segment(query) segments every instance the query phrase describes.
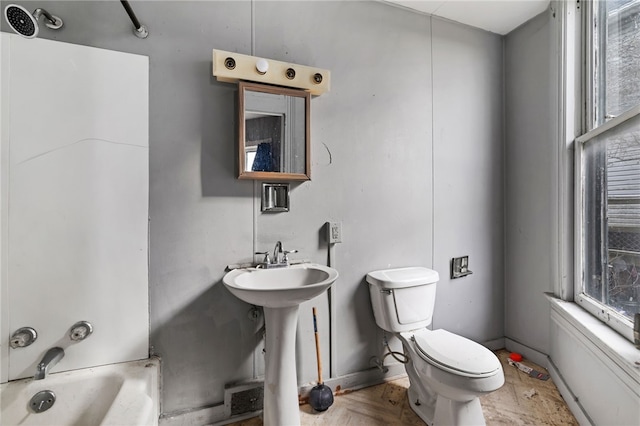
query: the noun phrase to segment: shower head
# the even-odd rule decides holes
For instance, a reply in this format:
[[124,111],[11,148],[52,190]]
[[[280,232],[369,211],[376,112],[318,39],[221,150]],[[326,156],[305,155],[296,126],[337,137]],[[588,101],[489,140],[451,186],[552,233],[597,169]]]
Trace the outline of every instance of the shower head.
[[8,4],[4,11],[5,19],[13,30],[18,34],[26,38],[34,38],[38,35],[39,29],[38,21],[41,16],[45,15],[45,25],[49,28],[54,29],[58,29],[63,26],[63,22],[59,17],[49,14],[46,10],[38,8],[32,14],[22,6],[13,4]]

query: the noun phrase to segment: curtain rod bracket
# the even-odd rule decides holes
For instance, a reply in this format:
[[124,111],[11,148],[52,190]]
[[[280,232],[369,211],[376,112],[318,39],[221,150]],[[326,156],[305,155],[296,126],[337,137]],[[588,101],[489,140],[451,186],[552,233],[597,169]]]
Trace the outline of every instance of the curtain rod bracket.
[[138,28],[134,28],[133,32],[136,37],[143,39],[147,38],[149,34],[147,27],[144,25],[142,25]]
[[144,39],[148,37],[149,33],[147,27],[141,24],[137,18],[133,10],[129,4],[128,0],[121,0],[121,3],[126,11],[134,26],[134,30],[133,32],[136,37]]

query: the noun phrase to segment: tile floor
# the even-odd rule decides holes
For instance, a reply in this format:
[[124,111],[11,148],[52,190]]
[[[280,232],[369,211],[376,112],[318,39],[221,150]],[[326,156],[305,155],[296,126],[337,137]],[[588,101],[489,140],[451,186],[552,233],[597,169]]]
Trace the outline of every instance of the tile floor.
[[[509,352],[501,350],[495,352],[502,362],[505,375],[505,384],[501,389],[481,398],[485,419],[488,425],[579,425],[568,409],[552,380],[544,381],[533,378],[509,365],[507,361]],[[411,409],[405,392],[410,383],[407,377],[336,396],[333,404],[326,412],[316,413],[308,404],[300,406],[301,425],[338,425],[342,426],[353,425],[373,426],[392,425],[425,425],[422,421]],[[261,426],[263,421],[258,417],[232,424],[236,426]],[[525,360],[525,364],[541,372],[547,372],[541,367]],[[529,396],[534,389],[534,395]]]

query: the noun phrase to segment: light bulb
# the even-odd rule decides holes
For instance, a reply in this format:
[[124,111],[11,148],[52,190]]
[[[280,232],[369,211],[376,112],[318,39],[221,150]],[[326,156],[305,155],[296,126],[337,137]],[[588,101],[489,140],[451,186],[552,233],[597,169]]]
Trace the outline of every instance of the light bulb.
[[266,73],[269,67],[269,64],[267,60],[263,59],[258,59],[256,62],[256,69],[260,75],[261,73],[262,75]]

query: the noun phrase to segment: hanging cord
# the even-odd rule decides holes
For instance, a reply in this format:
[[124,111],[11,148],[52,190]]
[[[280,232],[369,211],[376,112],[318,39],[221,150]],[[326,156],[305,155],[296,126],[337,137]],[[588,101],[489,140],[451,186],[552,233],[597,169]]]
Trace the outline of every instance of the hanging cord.
[[388,341],[386,337],[386,333],[384,333],[383,336],[383,342],[388,352],[383,356],[382,363],[384,366],[384,360],[385,360],[387,356],[391,355],[395,360],[403,364],[407,364],[409,361],[409,357],[404,353],[403,353],[392,351],[389,345]]

